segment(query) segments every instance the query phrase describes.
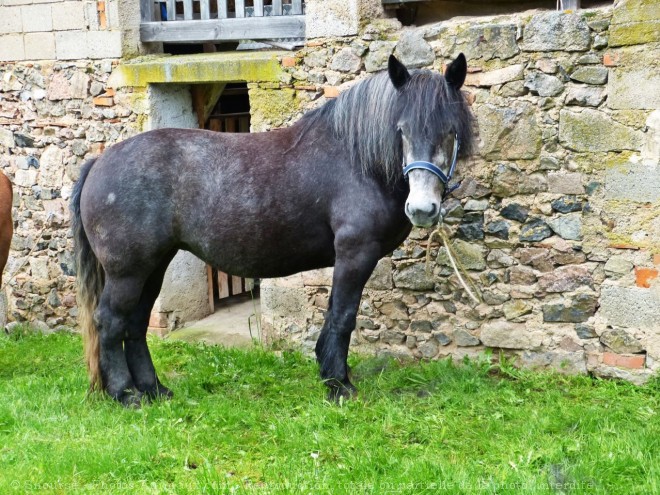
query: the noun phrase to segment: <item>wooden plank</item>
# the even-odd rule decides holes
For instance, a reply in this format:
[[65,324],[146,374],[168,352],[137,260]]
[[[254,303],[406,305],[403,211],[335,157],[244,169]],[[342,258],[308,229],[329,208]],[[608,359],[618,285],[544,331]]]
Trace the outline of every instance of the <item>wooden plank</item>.
[[221,120],[213,118],[209,120],[207,129],[218,132],[221,132],[222,130]]
[[183,0],[184,14],[184,20],[193,20],[193,0]]
[[200,0],[200,17],[202,20],[206,20],[210,19],[210,0]]
[[239,117],[239,127],[238,132],[245,133],[249,133],[250,131],[250,118],[249,116]]
[[174,0],[167,0],[166,4],[167,12],[167,20],[168,22],[172,22],[176,21],[176,1]]
[[264,13],[264,4],[263,0],[254,0],[254,16],[257,17],[263,17]]
[[228,17],[228,13],[227,0],[217,0],[218,14],[218,18],[222,19],[226,19]]
[[305,38],[305,16],[269,16],[237,19],[221,19],[186,21],[174,21],[142,23],[140,27],[140,38],[142,42],[196,42],[250,39],[255,40],[279,38]]
[[236,132],[236,122],[235,118],[231,117],[229,118],[225,118],[224,121],[224,131],[227,132]]
[[273,0],[272,3],[272,7],[273,15],[278,16],[282,15],[282,0]]
[[209,309],[212,314],[215,310],[214,305],[214,294],[213,287],[214,289],[213,278],[213,270],[210,265],[206,265],[207,271],[208,296],[209,304]]
[[219,298],[221,299],[229,297],[230,293],[229,286],[229,275],[223,272],[218,271],[218,278]]
[[141,22],[150,22],[154,21],[154,5],[153,0],[140,0]]
[[232,295],[235,295],[243,293],[242,280],[244,280],[240,277],[236,276],[232,276],[231,278],[232,282]]
[[292,0],[292,15],[302,15],[303,11],[302,10],[302,0]]
[[235,0],[235,17],[237,18],[241,18],[245,17],[245,1],[243,0]]

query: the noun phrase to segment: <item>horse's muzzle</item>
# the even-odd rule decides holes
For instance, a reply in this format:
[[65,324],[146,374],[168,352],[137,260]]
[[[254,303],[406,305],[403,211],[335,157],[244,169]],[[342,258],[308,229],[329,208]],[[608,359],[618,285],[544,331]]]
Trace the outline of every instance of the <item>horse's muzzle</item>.
[[419,203],[414,203],[408,200],[405,207],[405,212],[413,225],[417,227],[430,227],[441,220],[440,209],[440,205],[434,201]]

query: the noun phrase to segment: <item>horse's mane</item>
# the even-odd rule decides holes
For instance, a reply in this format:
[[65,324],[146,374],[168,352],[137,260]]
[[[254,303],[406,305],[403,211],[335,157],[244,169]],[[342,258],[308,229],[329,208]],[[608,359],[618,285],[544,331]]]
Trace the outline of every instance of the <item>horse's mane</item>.
[[390,183],[401,177],[402,155],[401,139],[397,134],[397,123],[403,114],[414,119],[419,125],[415,126],[430,137],[439,133],[456,132],[460,140],[460,155],[465,156],[471,152],[473,145],[473,119],[467,104],[460,91],[453,89],[439,73],[428,70],[412,70],[410,80],[399,91],[394,87],[386,71],[359,82],[338,97],[302,117],[310,124],[317,119],[328,118],[337,138],[345,144],[350,153],[353,164],[361,166],[364,173],[379,175]]

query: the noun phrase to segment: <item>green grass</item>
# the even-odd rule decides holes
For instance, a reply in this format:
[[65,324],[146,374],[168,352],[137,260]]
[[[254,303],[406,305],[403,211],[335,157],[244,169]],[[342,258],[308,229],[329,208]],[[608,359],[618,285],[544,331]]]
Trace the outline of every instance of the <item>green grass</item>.
[[660,493],[660,380],[641,388],[619,382],[513,371],[509,366],[493,367],[486,363],[453,364],[447,361],[404,366],[372,358],[352,357],[355,382],[360,390],[360,399],[335,405],[325,402],[325,388],[318,382],[316,363],[296,353],[234,350],[154,340],[150,344],[162,380],[175,391],[175,399],[147,405],[140,410],[127,410],[100,396],[87,398],[80,338],[69,334],[4,336],[0,335],[0,493],[78,493],[223,494],[238,493],[383,494],[456,493],[511,494],[563,493],[642,494]]

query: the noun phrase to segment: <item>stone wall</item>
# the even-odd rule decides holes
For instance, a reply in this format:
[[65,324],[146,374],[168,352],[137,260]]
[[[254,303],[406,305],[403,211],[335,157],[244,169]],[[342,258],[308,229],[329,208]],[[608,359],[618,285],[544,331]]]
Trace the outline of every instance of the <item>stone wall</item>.
[[[470,69],[464,90],[478,123],[480,143],[478,154],[458,166],[464,182],[445,204],[452,248],[481,293],[482,304],[471,303],[449,265],[445,248],[428,240],[429,230],[415,229],[408,240],[388,258],[382,260],[364,292],[352,348],[407,359],[473,356],[489,348],[516,356],[518,364],[531,367],[552,367],[568,372],[623,377],[640,383],[660,368],[660,150],[660,34],[660,5],[652,0],[619,1],[613,7],[568,13],[538,10],[514,15],[449,21],[417,28],[403,28],[393,19],[381,19],[363,27],[357,36],[309,39],[304,49],[280,61],[287,72],[280,79],[291,96],[290,117],[296,119],[302,110],[320,104],[371,73],[383,69],[391,52],[409,66],[439,70],[460,52],[466,53]],[[331,270],[321,270],[263,283],[262,294],[265,327],[271,339],[294,340],[311,352],[321,328],[330,290]],[[285,119],[281,116],[257,119],[258,129],[282,125]],[[431,277],[426,277],[424,260],[428,249],[433,260]],[[254,85],[251,96],[269,91]]]
[[[483,304],[471,304],[449,266],[444,247],[428,240],[429,231],[416,229],[407,242],[380,263],[362,301],[353,348],[409,359],[475,355],[489,348],[516,355],[520,364],[643,380],[660,367],[660,167],[659,6],[653,0],[619,1],[614,7],[570,14],[537,11],[489,18],[461,19],[415,28],[403,28],[396,20],[382,18],[349,24],[342,36],[310,37],[304,49],[289,53],[216,54],[184,57],[154,57],[117,66],[117,59],[84,60],[0,62],[0,168],[15,182],[14,211],[17,227],[5,278],[10,321],[28,321],[44,330],[77,324],[67,202],[82,163],[111,144],[158,123],[162,116],[148,96],[160,84],[193,84],[248,79],[254,132],[284,126],[384,66],[391,52],[409,66],[439,70],[462,50],[468,57],[470,68],[465,91],[479,127],[480,152],[458,167],[464,182],[445,205],[454,250],[482,294]],[[262,302],[269,338],[294,340],[310,351],[321,328],[329,293],[330,269],[263,283]],[[0,53],[8,54],[8,38],[18,33],[24,49],[29,31],[0,18]],[[4,9],[37,5],[30,0],[4,0]],[[124,55],[130,42],[134,28],[121,29]],[[428,248],[433,261],[431,277],[426,278],[424,261]],[[28,57],[16,47],[12,60]],[[324,2],[314,11],[322,23]],[[76,2],[49,2],[51,15],[59,4]],[[89,20],[81,34],[95,30]],[[56,21],[52,18],[52,33],[57,41]],[[344,10],[331,12],[341,21]]]
[[[110,59],[101,61],[0,64],[0,168],[14,183],[13,214],[16,226],[3,288],[8,294],[8,318],[14,322],[28,321],[43,330],[76,325],[75,274],[70,233],[68,202],[74,182],[78,177],[81,165],[89,158],[97,156],[106,146],[137,133],[144,120],[144,94],[106,90],[106,82],[116,63]],[[0,320],[6,319],[3,310]]]

